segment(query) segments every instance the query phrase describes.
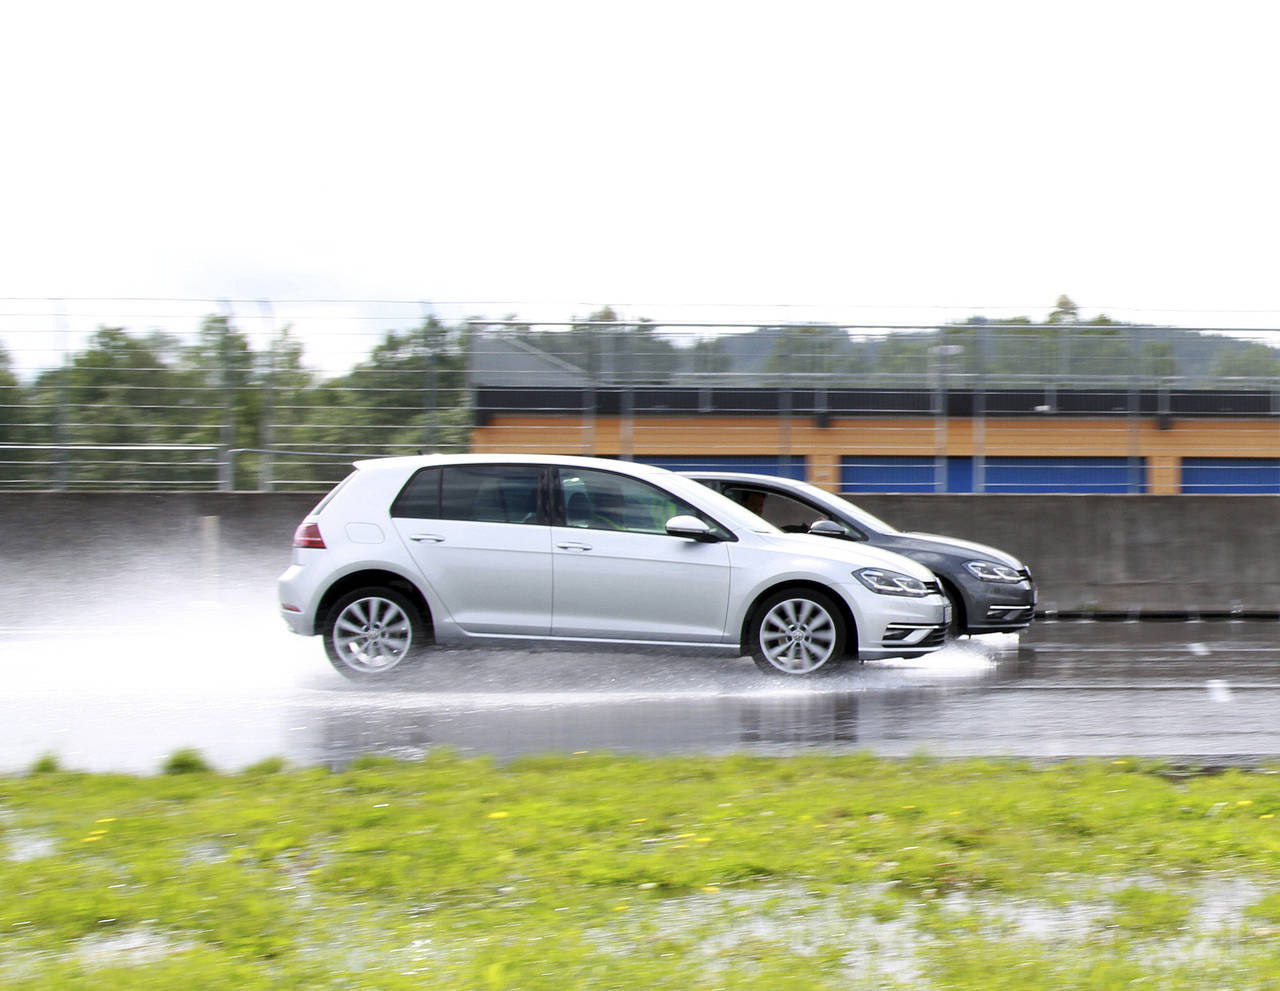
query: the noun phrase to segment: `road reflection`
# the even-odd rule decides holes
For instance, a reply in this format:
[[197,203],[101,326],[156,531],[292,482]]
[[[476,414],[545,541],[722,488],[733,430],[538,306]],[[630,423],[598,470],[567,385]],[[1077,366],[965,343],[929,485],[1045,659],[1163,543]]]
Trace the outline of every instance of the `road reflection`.
[[442,748],[504,760],[539,753],[770,754],[865,751],[882,755],[1001,756],[1053,759],[1089,755],[1146,756],[1215,764],[1261,762],[1280,755],[1280,625],[1273,623],[1037,623],[1026,634],[965,639],[923,659],[850,665],[828,678],[789,680],[764,677],[746,658],[664,654],[464,650],[435,652],[424,667],[396,683],[367,686],[346,682],[326,664],[318,641],[289,636],[272,617],[237,616],[203,627],[200,639],[160,626],[1,630],[0,772],[21,772],[44,754],[56,755],[68,768],[154,773],[175,749],[194,747],[218,768],[234,770],[271,756],[296,764],[340,767],[366,753],[412,758]]
[[784,754],[812,750],[847,751],[861,749],[894,731],[898,713],[913,713],[912,721],[932,721],[958,697],[1026,676],[1035,661],[1035,650],[1020,649],[1016,638],[994,638],[961,644],[924,659],[851,665],[830,678],[785,683],[758,675],[747,660],[611,657],[547,654],[527,669],[515,662],[520,678],[499,654],[456,652],[448,661],[392,687],[341,689],[342,704],[323,707],[307,762],[340,767],[362,753],[415,757],[439,747],[504,759],[535,753],[601,751],[624,753]]

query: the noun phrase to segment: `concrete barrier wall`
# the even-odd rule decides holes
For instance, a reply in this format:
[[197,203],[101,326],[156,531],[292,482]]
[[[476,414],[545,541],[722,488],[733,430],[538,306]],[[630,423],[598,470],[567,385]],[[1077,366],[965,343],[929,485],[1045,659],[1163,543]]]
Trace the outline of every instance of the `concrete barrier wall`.
[[[1042,610],[1103,612],[1280,613],[1280,500],[1275,496],[933,495],[867,495],[858,504],[901,528],[951,535],[997,546],[1024,559],[1038,580]],[[318,499],[317,494],[187,493],[31,493],[0,493],[0,625],[33,628],[91,614],[96,621],[157,610],[181,610],[196,601],[215,607],[234,604],[274,612],[274,579],[289,564],[292,530]]]
[[1040,587],[1040,609],[1053,611],[1164,612],[1280,612],[1280,497],[1263,495],[1153,496],[1097,495],[877,495],[858,498],[857,503],[901,529],[947,534],[998,547],[1021,558],[1031,568]]

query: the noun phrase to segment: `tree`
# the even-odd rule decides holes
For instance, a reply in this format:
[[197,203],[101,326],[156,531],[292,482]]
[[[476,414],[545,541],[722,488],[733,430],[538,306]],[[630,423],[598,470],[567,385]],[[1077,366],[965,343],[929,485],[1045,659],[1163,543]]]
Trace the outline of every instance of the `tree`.
[[466,379],[467,331],[446,326],[431,316],[418,327],[404,333],[388,332],[367,359],[349,373],[324,383],[316,393],[331,417],[330,424],[315,434],[315,440],[347,452],[408,453],[421,449],[442,450],[466,450],[471,422],[471,408]]
[[1060,295],[1057,300],[1055,308],[1049,315],[1046,322],[1051,325],[1068,324],[1074,324],[1079,322],[1079,312],[1078,307],[1067,295]]
[[1217,353],[1211,364],[1210,373],[1213,377],[1226,378],[1238,377],[1247,378],[1280,378],[1280,353],[1275,349],[1259,343],[1250,343],[1241,347],[1224,348]]
[[[35,409],[27,393],[12,370],[12,360],[7,350],[0,345],[0,444],[7,445],[39,443],[38,429],[33,424]],[[0,449],[0,481],[18,483],[32,476],[31,462],[39,458],[38,453],[27,449],[9,447]]]
[[566,331],[532,331],[527,328],[517,329],[516,336],[521,342],[583,371],[593,383],[600,385],[668,383],[683,366],[685,354],[675,344],[660,336],[657,326],[645,319],[632,322],[623,320],[611,307],[606,306],[581,320],[575,320]]
[[818,384],[832,384],[857,372],[863,364],[847,332],[841,328],[823,325],[766,328],[764,332],[772,337],[772,345],[764,368],[769,384],[778,385],[788,384],[803,388]]
[[[46,412],[43,443],[57,445],[53,480],[57,485],[110,481],[141,485],[160,477],[172,483],[208,481],[212,473],[210,458],[186,452],[156,450],[156,446],[199,443],[216,444],[217,440],[204,425],[209,413],[201,404],[202,384],[199,375],[181,367],[181,349],[176,338],[159,332],[135,337],[120,327],[101,327],[90,337],[87,347],[59,368],[40,373],[34,385],[35,405]],[[104,449],[85,453],[64,445],[95,445]]]

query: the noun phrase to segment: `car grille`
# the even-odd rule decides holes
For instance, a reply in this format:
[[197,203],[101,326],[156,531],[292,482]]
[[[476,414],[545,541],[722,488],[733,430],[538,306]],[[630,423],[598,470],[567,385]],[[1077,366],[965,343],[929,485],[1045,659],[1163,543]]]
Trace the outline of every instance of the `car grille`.
[[935,594],[942,594],[941,584],[935,580],[932,581],[924,581],[923,584],[928,593]]

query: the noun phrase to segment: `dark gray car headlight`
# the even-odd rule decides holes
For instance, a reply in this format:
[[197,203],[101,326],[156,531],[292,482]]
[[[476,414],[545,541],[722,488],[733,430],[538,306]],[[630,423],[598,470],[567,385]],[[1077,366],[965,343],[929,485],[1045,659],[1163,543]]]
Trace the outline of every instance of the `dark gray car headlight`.
[[1016,569],[1007,565],[989,561],[978,560],[966,562],[965,567],[973,575],[981,581],[999,583],[1018,583],[1024,580],[1020,572]]
[[879,568],[864,568],[852,573],[860,582],[872,591],[880,594],[916,597],[922,597],[930,594],[930,590],[922,581],[901,573]]

